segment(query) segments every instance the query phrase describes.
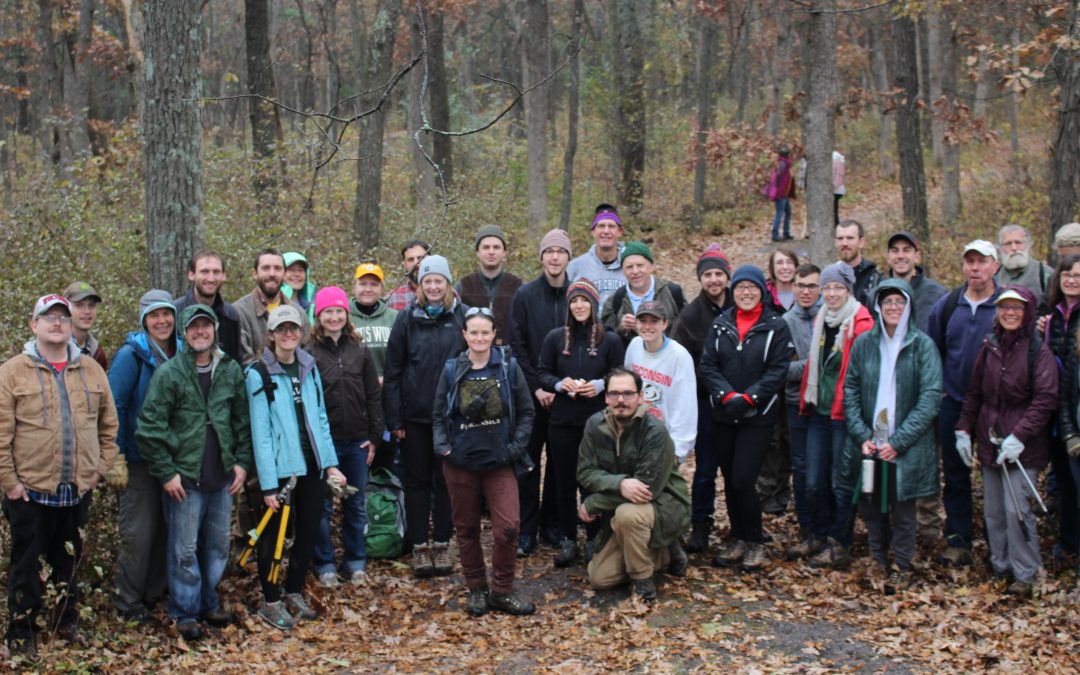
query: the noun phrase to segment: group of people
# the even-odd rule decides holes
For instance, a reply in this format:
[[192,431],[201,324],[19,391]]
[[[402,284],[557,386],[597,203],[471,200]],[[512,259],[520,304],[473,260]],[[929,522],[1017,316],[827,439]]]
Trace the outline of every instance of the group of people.
[[[382,266],[369,261],[356,266],[352,291],[315,284],[308,259],[298,252],[261,251],[253,260],[251,292],[230,304],[221,297],[227,276],[221,254],[206,250],[191,257],[185,296],[150,289],[139,302],[138,325],[109,362],[92,331],[102,297],[84,281],[36,301],[30,318],[31,341],[0,368],[0,483],[12,536],[6,641],[14,653],[33,654],[44,592],[40,560],[63,590],[52,621],[60,636],[78,642],[76,564],[93,489],[104,480],[120,489],[114,603],[124,620],[150,624],[150,609],[167,597],[168,615],[186,640],[234,620],[215,590],[233,553],[255,554],[263,598],[256,615],[282,631],[319,616],[304,588],[310,572],[322,587],[366,583],[364,488],[373,462],[397,466],[404,492],[405,542],[416,578],[451,574],[453,538],[468,591],[467,613],[530,614],[535,606],[514,589],[516,561],[545,543],[556,548],[555,566],[586,562],[590,584],[603,589],[627,583],[645,600],[657,598],[656,572],[683,575],[691,554],[711,550],[718,469],[722,478],[728,526],[712,563],[753,572],[768,565],[763,513],[781,513],[793,502],[801,538],[783,552],[814,567],[847,566],[856,511],[867,524],[872,558],[887,572],[887,593],[909,587],[917,537],[936,537],[941,447],[945,514],[943,564],[970,565],[973,535],[971,465],[978,455],[993,569],[1017,595],[1030,593],[1042,566],[1030,499],[1040,470],[1050,462],[1061,528],[1055,555],[1074,563],[1080,534],[1076,487],[1080,477],[1080,389],[1076,335],[1080,298],[1080,223],[1063,226],[1055,240],[1062,262],[1053,270],[1031,259],[1028,233],[1011,224],[1000,231],[998,244],[974,240],[963,251],[964,284],[950,292],[922,272],[919,240],[907,231],[889,237],[886,271],[864,257],[864,226],[849,219],[835,225],[838,261],[821,268],[780,247],[765,265],[734,266],[718,244],[708,245],[695,262],[701,293],[688,302],[680,285],[654,274],[655,257],[647,243],[622,240],[624,228],[616,207],[601,203],[590,226],[594,245],[576,258],[567,232],[551,229],[538,243],[541,274],[528,282],[505,270],[508,237],[497,224],[481,227],[473,240],[479,268],[456,282],[448,260],[417,239],[401,247],[404,281],[388,291]],[[481,541],[484,512],[491,516],[490,574]],[[694,455],[692,490],[678,467]],[[234,516],[245,538],[235,547],[230,537]]]

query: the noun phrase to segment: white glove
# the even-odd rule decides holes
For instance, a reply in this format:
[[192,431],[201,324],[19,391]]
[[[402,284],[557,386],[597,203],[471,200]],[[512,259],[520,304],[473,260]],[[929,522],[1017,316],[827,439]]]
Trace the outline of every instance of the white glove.
[[972,465],[972,443],[970,435],[965,431],[955,430],[955,444],[957,452],[966,466],[970,468]]
[[996,459],[997,464],[1001,464],[1005,462],[1017,462],[1024,449],[1024,444],[1013,435],[1010,434],[1001,444],[999,453]]

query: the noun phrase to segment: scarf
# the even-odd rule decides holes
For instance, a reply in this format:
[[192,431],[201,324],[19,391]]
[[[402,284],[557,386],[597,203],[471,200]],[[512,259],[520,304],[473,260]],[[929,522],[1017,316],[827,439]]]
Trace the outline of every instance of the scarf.
[[879,344],[880,362],[880,371],[872,421],[876,438],[878,424],[884,411],[890,437],[894,433],[896,422],[896,364],[906,336],[911,312],[911,299],[904,296],[907,301],[901,318],[891,338],[888,334],[882,318],[880,304],[875,304],[881,331]]
[[842,352],[848,340],[853,337],[854,325],[854,319],[861,305],[852,294],[842,307],[834,311],[824,304],[815,319],[811,339],[811,347],[807,367],[807,384],[803,398],[804,403],[816,405],[818,400],[818,385],[820,364],[822,360],[822,351],[824,326],[827,322],[831,328],[839,327],[837,338],[833,346],[833,352]]

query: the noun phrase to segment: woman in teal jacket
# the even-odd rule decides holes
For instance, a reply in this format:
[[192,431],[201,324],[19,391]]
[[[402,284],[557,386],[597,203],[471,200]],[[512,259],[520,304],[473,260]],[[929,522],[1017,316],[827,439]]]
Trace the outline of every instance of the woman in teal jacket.
[[907,281],[887,278],[876,290],[873,300],[877,317],[874,327],[854,342],[844,387],[844,410],[848,436],[839,470],[840,480],[860,491],[862,459],[874,459],[873,491],[861,495],[860,512],[868,528],[871,553],[875,562],[887,568],[890,545],[894,560],[885,587],[886,594],[905,589],[911,584],[911,561],[915,551],[916,499],[939,494],[938,469],[933,430],[942,395],[942,374],[939,354],[933,341],[911,323],[913,292]]
[[[326,495],[325,478],[335,478],[344,486],[346,477],[336,468],[338,461],[331,436],[320,376],[313,358],[299,347],[303,318],[297,306],[285,304],[273,309],[268,320],[267,345],[260,359],[247,370],[246,381],[251,417],[253,450],[265,507],[276,512],[257,543],[258,565],[264,600],[258,616],[277,629],[288,630],[300,619],[311,620],[319,616],[305,600],[301,592],[311,565]],[[269,579],[282,512],[277,495],[292,476],[298,479],[291,493],[291,509],[295,515],[292,528],[294,540],[289,555],[288,574],[284,584],[284,597],[278,584]]]

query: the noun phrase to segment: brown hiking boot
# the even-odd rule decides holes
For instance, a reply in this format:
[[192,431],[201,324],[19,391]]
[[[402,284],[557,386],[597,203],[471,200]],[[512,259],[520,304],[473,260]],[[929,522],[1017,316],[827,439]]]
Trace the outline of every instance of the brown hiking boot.
[[436,542],[432,547],[432,558],[434,574],[438,576],[445,576],[451,574],[453,570],[453,563],[449,553],[449,544]]
[[894,566],[891,570],[884,584],[884,595],[893,595],[905,591],[911,587],[913,579],[911,570],[901,570]]
[[425,578],[433,576],[435,570],[432,558],[430,545],[426,544],[417,544],[413,546],[411,565],[414,576],[418,578]]
[[810,557],[820,552],[825,544],[825,540],[819,537],[812,535],[807,535],[797,543],[786,548],[784,553],[787,560],[796,560]]
[[724,567],[733,567],[739,565],[746,553],[747,549],[746,542],[736,539],[728,539],[721,547],[717,555],[713,561],[713,566]]
[[816,568],[821,568],[844,569],[850,564],[850,553],[847,547],[842,545],[834,539],[829,538],[827,544],[815,555],[807,560],[810,566]]
[[760,571],[764,566],[767,561],[764,544],[751,543],[746,546],[746,552],[741,563],[741,569],[745,572],[753,572]]

